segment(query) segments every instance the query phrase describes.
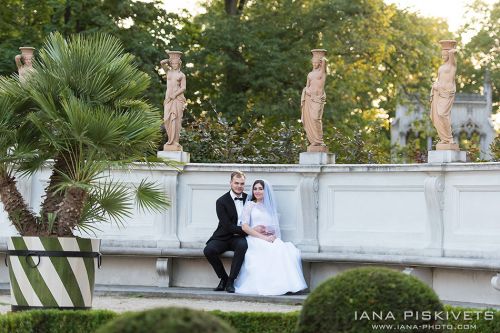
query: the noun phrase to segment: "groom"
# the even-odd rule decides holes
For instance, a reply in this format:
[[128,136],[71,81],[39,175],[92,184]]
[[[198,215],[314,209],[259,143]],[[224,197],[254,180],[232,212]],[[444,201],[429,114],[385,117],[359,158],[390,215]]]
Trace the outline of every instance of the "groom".
[[[212,236],[207,242],[204,250],[204,254],[220,279],[220,284],[213,290],[218,291],[225,290],[230,293],[235,293],[234,281],[237,277],[242,266],[247,248],[246,234],[239,225],[241,221],[243,208],[248,194],[243,193],[245,182],[245,174],[240,171],[235,171],[231,173],[230,185],[231,190],[219,198],[216,202],[216,211],[219,221],[218,226]],[[230,273],[228,277],[221,260],[218,256],[227,251],[234,251],[234,255],[232,260]],[[256,226],[254,229],[259,232],[263,232],[262,226]]]

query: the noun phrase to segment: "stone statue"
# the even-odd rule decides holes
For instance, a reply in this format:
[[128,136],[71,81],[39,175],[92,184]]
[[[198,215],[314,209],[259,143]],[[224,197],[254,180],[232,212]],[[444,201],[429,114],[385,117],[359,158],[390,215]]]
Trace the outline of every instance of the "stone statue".
[[183,52],[175,51],[166,51],[170,59],[165,59],[160,62],[161,66],[166,72],[167,86],[164,103],[164,124],[168,139],[166,145],[165,143],[163,151],[182,151],[182,147],[179,143],[183,113],[186,106],[186,100],[183,94],[186,88],[186,79],[185,74],[180,71],[180,67],[182,62],[180,58]]
[[31,47],[20,47],[21,54],[15,56],[15,60],[18,70],[19,78],[21,83],[24,83],[29,75],[30,72],[33,71],[32,61],[34,56],[34,52],[35,48]]
[[439,138],[439,142],[436,146],[436,150],[458,150],[458,144],[454,144],[451,126],[451,110],[454,102],[456,89],[455,80],[456,69],[457,69],[455,57],[456,50],[455,47],[457,42],[453,40],[440,40],[442,50],[441,53],[444,63],[439,67],[437,80],[433,83],[430,96],[431,110],[430,117],[437,131]]
[[311,49],[312,57],[312,71],[308,74],[306,85],[302,92],[301,101],[301,121],[303,123],[309,145],[307,149],[308,152],[328,152],[328,148],[323,141],[322,118],[324,106],[326,99],[326,94],[324,90],[326,75],[326,50],[322,49]]

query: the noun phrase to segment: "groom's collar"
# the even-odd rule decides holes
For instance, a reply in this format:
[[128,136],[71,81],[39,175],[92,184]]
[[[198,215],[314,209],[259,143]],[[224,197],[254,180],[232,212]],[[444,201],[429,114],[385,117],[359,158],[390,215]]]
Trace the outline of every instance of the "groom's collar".
[[229,192],[232,199],[235,200],[233,199],[237,197],[240,198],[244,197],[242,192],[240,195],[241,196],[236,195],[231,189],[230,192]]

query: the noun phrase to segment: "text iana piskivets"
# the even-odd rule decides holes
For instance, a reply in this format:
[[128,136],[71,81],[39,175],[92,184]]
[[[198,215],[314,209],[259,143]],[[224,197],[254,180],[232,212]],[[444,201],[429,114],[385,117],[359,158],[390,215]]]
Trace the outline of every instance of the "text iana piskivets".
[[408,310],[406,311],[354,311],[354,320],[366,320],[370,321],[389,320],[403,319],[404,320],[416,320],[433,321],[454,319],[457,320],[477,320],[481,319],[488,320],[493,320],[494,316],[494,311],[416,311]]

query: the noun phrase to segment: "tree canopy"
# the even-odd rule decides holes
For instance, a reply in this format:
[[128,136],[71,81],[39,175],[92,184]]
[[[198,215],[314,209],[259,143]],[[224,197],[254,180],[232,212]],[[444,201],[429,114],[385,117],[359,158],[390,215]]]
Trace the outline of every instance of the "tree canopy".
[[[105,0],[57,0],[42,2],[31,0],[5,0],[5,8],[0,14],[0,51],[4,55],[0,61],[0,74],[12,73],[15,69],[13,58],[19,47],[26,45],[39,47],[44,36],[57,30],[65,36],[75,33],[87,34],[98,31],[112,34],[122,41],[126,51],[135,55],[139,68],[154,78],[146,94],[152,104],[161,106],[165,88],[159,73],[159,61],[165,57],[165,49],[184,51],[182,71],[186,74],[188,104],[184,127],[188,132],[206,128],[208,133],[226,128],[220,136],[235,147],[249,141],[260,142],[251,133],[258,128],[272,136],[279,132],[297,143],[304,139],[296,130],[300,126],[300,95],[311,67],[309,50],[316,48],[327,48],[328,72],[326,87],[327,102],[323,118],[326,144],[339,155],[338,162],[388,162],[390,149],[389,128],[397,104],[415,98],[425,101],[440,61],[439,39],[458,38],[449,32],[446,23],[438,19],[423,17],[380,0],[284,0],[250,1],[239,0],[201,1],[204,11],[196,16],[185,12],[178,14],[166,13],[159,0],[149,2]],[[478,0],[472,7],[476,14],[461,32],[476,32],[470,42],[463,46],[460,56],[459,91],[481,92],[483,72],[488,68],[494,87],[494,100],[498,102],[498,2],[490,8]],[[186,149],[210,151],[214,149],[196,147],[197,133],[188,133],[181,138]],[[219,161],[239,161],[236,154],[221,154]],[[294,157],[305,145],[296,144],[297,151],[286,155]],[[204,156],[193,156],[195,161],[203,161]]]
[[500,94],[500,0],[490,5],[480,0],[475,0],[470,7],[470,9],[473,15],[470,21],[464,24],[461,30],[461,35],[472,35],[471,39],[463,47],[459,72],[459,80],[461,91],[481,93],[483,88],[485,79],[490,81],[492,85],[493,95],[493,101],[498,110]]
[[162,81],[157,71],[160,60],[166,57],[165,51],[168,47],[168,42],[185,19],[177,14],[167,13],[161,6],[162,2],[158,0],[143,2],[128,0],[53,0],[49,1],[27,0],[3,0],[0,15],[0,52],[2,56],[0,60],[0,75],[8,75],[16,70],[13,60],[20,46],[32,46],[39,49],[48,34],[56,31],[67,37],[73,34],[90,34],[98,32],[110,34],[121,40],[126,51],[135,55],[137,64],[141,70],[147,73],[153,78],[152,84],[146,95],[156,104],[161,105],[163,94]]

